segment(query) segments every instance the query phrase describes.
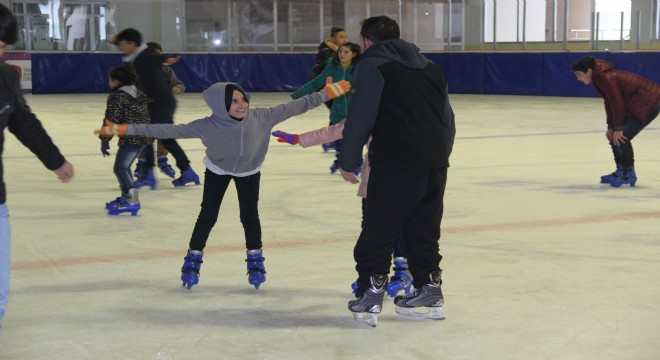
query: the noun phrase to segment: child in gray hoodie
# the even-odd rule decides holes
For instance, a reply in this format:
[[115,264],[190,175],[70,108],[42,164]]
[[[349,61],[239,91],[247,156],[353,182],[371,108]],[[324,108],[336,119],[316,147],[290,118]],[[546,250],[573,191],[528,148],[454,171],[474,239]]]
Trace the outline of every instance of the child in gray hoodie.
[[206,155],[203,161],[206,166],[203,196],[200,213],[196,222],[182,269],[182,286],[189,289],[198,282],[203,253],[208,237],[217,220],[222,200],[229,183],[233,180],[237,190],[241,220],[246,237],[248,281],[257,288],[266,280],[262,252],[261,228],[258,212],[258,202],[260,183],[260,169],[267,152],[272,129],[276,125],[292,117],[303,113],[347,92],[351,86],[345,80],[327,85],[322,90],[284,104],[269,108],[249,108],[250,96],[236,83],[216,83],[203,92],[203,98],[212,111],[210,116],[184,124],[164,124],[130,125],[106,122],[106,126],[95,131],[104,136],[119,135],[142,135],[155,138],[177,139],[182,138],[200,138],[206,149]]

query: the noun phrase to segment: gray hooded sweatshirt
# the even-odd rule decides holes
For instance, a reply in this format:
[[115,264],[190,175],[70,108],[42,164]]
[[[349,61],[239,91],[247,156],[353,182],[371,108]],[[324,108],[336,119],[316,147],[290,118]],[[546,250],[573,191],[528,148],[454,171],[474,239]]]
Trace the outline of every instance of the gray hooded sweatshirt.
[[271,137],[271,133],[274,126],[294,116],[302,114],[316,107],[329,100],[329,96],[323,91],[313,93],[293,101],[270,108],[249,108],[245,117],[240,121],[232,119],[228,113],[225,102],[225,89],[227,85],[232,84],[239,88],[239,84],[226,82],[213,84],[203,92],[203,98],[212,111],[212,115],[184,124],[163,124],[131,125],[127,127],[126,135],[141,135],[161,139],[200,138],[206,149],[206,157],[204,162],[211,171],[218,172],[215,168],[219,168],[223,175],[246,176],[258,172],[265,158]]

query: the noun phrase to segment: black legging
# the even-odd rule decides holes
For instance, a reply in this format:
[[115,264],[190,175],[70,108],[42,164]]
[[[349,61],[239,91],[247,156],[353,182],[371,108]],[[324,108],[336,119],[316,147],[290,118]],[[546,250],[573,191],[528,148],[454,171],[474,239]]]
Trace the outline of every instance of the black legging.
[[[173,117],[176,107],[176,103],[170,104],[161,104],[149,103],[148,108],[152,124],[173,124]],[[184,171],[190,168],[190,162],[183,150],[175,139],[162,139],[161,142],[167,151],[169,151],[175,159],[177,167],[182,171]],[[145,157],[145,166],[148,170],[155,166],[155,160],[153,142],[151,142],[146,148],[143,153]]]
[[229,175],[218,175],[206,169],[204,183],[203,198],[199,215],[194,228],[190,242],[190,249],[202,251],[206,245],[210,233],[218,218],[220,207],[225,193],[232,179],[235,184],[239,201],[240,217],[244,230],[247,250],[262,249],[262,235],[258,211],[258,206],[260,182],[260,173],[244,177],[237,177]]

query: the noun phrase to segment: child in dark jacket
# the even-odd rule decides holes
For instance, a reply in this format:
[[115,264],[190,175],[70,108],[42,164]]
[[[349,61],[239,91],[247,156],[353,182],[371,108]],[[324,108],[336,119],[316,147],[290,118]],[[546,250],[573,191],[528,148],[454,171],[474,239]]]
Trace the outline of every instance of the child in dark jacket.
[[[112,68],[109,72],[109,86],[111,90],[107,100],[105,119],[120,124],[148,124],[150,120],[147,104],[149,100],[145,94],[136,87],[138,77],[130,64]],[[119,183],[121,191],[121,196],[105,204],[109,215],[117,215],[124,212],[130,212],[134,217],[140,208],[138,197],[138,189],[135,188],[132,174],[130,168],[132,163],[150,142],[149,138],[142,136],[127,136],[119,139],[117,152],[114,165],[114,173]],[[111,137],[101,136],[101,151],[104,157],[109,155],[109,144]]]

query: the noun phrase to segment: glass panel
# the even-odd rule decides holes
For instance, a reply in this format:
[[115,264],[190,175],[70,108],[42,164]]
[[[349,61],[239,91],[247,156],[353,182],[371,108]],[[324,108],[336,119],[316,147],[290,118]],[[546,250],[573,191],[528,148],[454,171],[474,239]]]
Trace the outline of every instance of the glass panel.
[[[631,14],[632,5],[630,0],[609,1],[597,0],[596,3],[596,10],[598,22],[597,39],[600,40],[620,40],[623,32],[623,40],[630,40]],[[623,12],[623,30],[621,25],[622,16]]]
[[237,22],[236,33],[238,41],[237,47],[241,50],[246,51],[271,51],[274,46],[274,31],[273,0],[250,0],[248,1],[234,2],[232,7],[235,11]]
[[232,42],[229,32],[229,27],[228,0],[187,0],[185,3],[186,25],[186,35],[185,50],[194,51],[199,51],[230,50]]

